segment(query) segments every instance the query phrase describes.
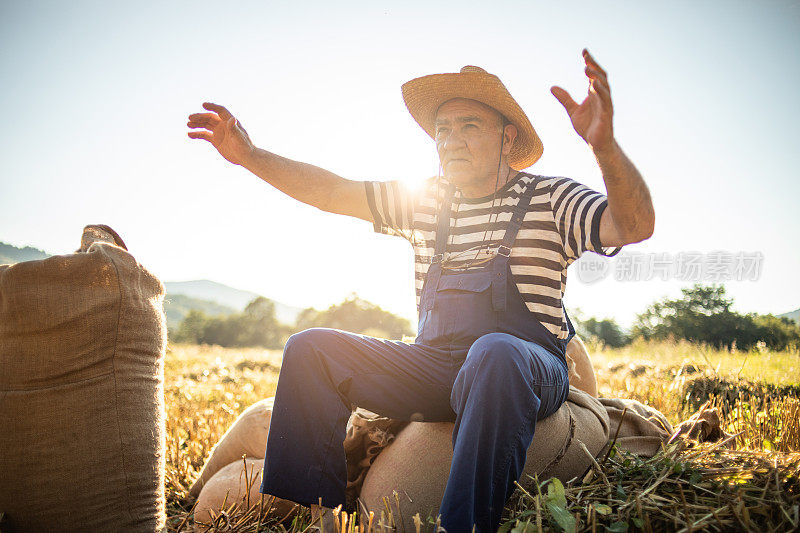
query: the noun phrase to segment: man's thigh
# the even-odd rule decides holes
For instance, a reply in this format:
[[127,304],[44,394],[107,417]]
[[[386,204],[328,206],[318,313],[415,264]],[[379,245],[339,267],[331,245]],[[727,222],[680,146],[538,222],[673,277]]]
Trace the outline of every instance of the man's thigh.
[[434,348],[428,346],[372,337],[329,328],[312,328],[293,336],[287,344],[284,356],[314,357],[318,359],[340,394],[352,404],[380,415],[400,420],[440,421],[453,420],[455,416],[449,402],[453,362],[448,351]]
[[[477,339],[466,353],[462,368],[458,370],[459,376],[455,379],[484,371],[494,365],[501,365],[506,372],[518,372],[540,400],[538,420],[554,413],[567,398],[569,383],[566,362],[540,344],[505,333],[490,333]],[[512,395],[513,391],[505,390]]]
[[535,342],[523,341],[529,346],[530,359],[533,378],[533,388],[541,402],[538,416],[539,420],[551,415],[566,401],[569,389],[569,382],[568,371],[565,360]]

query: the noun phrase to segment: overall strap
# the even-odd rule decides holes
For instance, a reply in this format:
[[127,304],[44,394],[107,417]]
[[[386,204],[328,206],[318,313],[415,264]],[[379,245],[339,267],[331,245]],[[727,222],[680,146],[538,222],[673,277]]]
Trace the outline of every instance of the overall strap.
[[443,203],[438,215],[438,224],[436,230],[434,253],[426,275],[425,291],[422,296],[423,302],[422,311],[430,311],[434,307],[436,293],[441,275],[441,263],[445,252],[446,244],[449,234],[451,205],[455,190],[455,186],[451,184],[446,189]]
[[508,257],[521,227],[525,216],[529,208],[530,202],[535,191],[535,180],[527,185],[525,190],[518,202],[512,209],[512,216],[506,229],[498,254]]
[[512,216],[506,228],[504,235],[493,262],[493,271],[492,296],[493,308],[497,311],[506,310],[506,304],[508,263],[512,248],[523,222],[536,188],[536,180],[532,180],[526,187],[524,192],[520,197],[517,203],[512,209]]
[[563,340],[564,346],[566,351],[566,344],[576,335],[576,331],[567,312],[562,299],[562,307],[564,314],[566,318],[568,329],[568,334],[567,338]]
[[455,190],[455,186],[451,184],[446,189],[442,206],[439,213],[438,224],[436,230],[436,235],[434,253],[431,263],[441,263],[445,251],[447,239],[449,235],[451,205]]

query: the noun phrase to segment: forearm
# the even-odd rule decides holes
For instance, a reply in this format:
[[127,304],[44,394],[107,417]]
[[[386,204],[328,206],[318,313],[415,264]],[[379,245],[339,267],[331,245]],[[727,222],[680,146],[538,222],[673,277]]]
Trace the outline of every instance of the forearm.
[[242,162],[242,166],[282,192],[301,202],[311,205],[325,211],[331,211],[331,200],[334,190],[345,180],[331,172],[313,165],[289,159],[259,148],[254,148],[250,156]]
[[600,167],[607,190],[608,208],[619,231],[629,242],[636,242],[649,238],[653,233],[655,217],[652,201],[649,190],[640,173],[614,140],[606,150],[595,150],[595,156]]

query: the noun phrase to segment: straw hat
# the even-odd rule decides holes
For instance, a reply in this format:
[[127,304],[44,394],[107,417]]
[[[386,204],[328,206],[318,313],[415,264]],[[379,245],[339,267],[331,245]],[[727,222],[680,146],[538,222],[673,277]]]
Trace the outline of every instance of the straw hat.
[[418,124],[434,139],[435,133],[434,124],[437,110],[444,102],[457,97],[472,99],[488,105],[504,115],[519,131],[508,158],[509,166],[516,170],[521,170],[534,164],[542,155],[543,145],[526,115],[519,105],[510,94],[498,77],[477,66],[464,66],[459,73],[445,73],[428,75],[411,80],[402,85],[402,94],[407,107]]

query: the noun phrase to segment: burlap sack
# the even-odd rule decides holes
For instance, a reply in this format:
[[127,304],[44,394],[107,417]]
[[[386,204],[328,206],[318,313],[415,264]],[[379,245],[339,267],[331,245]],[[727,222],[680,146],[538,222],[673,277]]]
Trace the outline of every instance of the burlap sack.
[[[218,496],[228,490],[233,494],[240,494],[238,477],[220,473],[227,465],[238,464],[241,472],[242,457],[256,459],[262,463],[258,468],[260,473],[266,453],[266,444],[274,401],[274,396],[249,406],[233,423],[213,449],[200,474],[188,492],[202,502],[208,517],[208,508],[218,512],[222,509],[216,505],[224,501]],[[372,462],[382,449],[390,443],[399,429],[405,426],[407,422],[392,420],[359,408],[352,413],[347,425],[347,433],[343,444],[347,463],[347,476],[346,497],[349,509],[356,510],[355,503],[365,476]],[[274,506],[280,509],[290,509],[287,500],[278,499]],[[196,509],[195,520],[205,520]],[[209,487],[213,483],[213,489]]]
[[166,345],[166,325],[162,307],[164,286],[119,245],[88,238],[83,252],[0,267],[0,510],[16,531],[161,531],[165,526],[163,361]]
[[566,350],[566,358],[569,370],[569,383],[576,388],[585,392],[591,396],[598,397],[596,377],[588,352],[585,345],[577,334],[567,343]]
[[[608,445],[614,443],[621,449],[641,456],[650,457],[654,456],[669,439],[673,431],[673,427],[661,412],[635,400],[611,398],[600,398],[599,400],[607,410],[610,426],[609,432],[611,440]],[[603,451],[604,455],[608,448]]]
[[[274,397],[270,397],[253,404],[243,411],[215,446],[197,479],[189,490],[189,494],[198,498],[194,513],[195,528],[199,531],[204,530],[203,524],[207,524],[218,514],[235,503],[242,509],[247,509],[261,502],[261,474],[266,453],[266,445],[274,402]],[[265,496],[265,504],[269,502],[269,514],[287,518],[293,515],[294,503],[287,500]],[[243,455],[245,459],[248,472],[244,472]]]
[[[367,510],[373,511],[378,518],[382,509],[387,515],[387,507],[395,517],[400,516],[406,531],[416,531],[412,517],[418,512],[423,521],[429,516],[436,517],[449,474],[452,457],[452,423],[432,423],[412,422],[400,432],[392,443],[379,454],[366,474],[360,496]],[[592,454],[598,455],[607,443],[609,432],[609,421],[604,407],[598,400],[571,386],[568,399],[556,413],[538,422],[533,440],[528,449],[526,462],[520,483],[523,487],[532,488],[534,474],[541,479],[556,477],[565,481],[582,474],[589,468],[592,460],[580,446],[581,441]]]
[[736,441],[733,434],[729,433],[724,430],[724,425],[719,410],[715,407],[711,407],[711,402],[707,402],[695,413],[688,419],[678,424],[673,430],[672,434],[669,439],[668,443],[674,442],[680,439],[684,441],[689,445],[693,445],[692,442],[702,443],[707,442],[725,441],[722,445],[727,448],[735,449],[736,445]]
[[255,403],[242,412],[223,436],[213,449],[200,474],[189,490],[189,495],[195,497],[199,496],[205,484],[222,468],[234,462],[241,462],[242,456],[264,460],[266,453],[266,444],[274,401],[274,396]]
[[346,435],[343,445],[345,450],[347,479],[345,493],[347,511],[357,510],[357,501],[366,475],[374,461],[384,448],[393,442],[396,436],[410,422],[392,419],[375,414],[362,408],[358,408],[352,413],[348,422]]
[[[239,517],[245,511],[261,504],[263,516],[280,518],[293,516],[295,511],[298,506],[292,502],[264,495],[259,492],[262,479],[262,472],[264,461],[263,457],[242,459],[225,466],[217,471],[205,484],[201,491],[194,510],[195,531],[207,531],[207,525],[224,510],[233,516],[237,516],[237,512],[231,512],[233,504],[238,506]],[[219,529],[223,529],[226,524],[222,522]]]

